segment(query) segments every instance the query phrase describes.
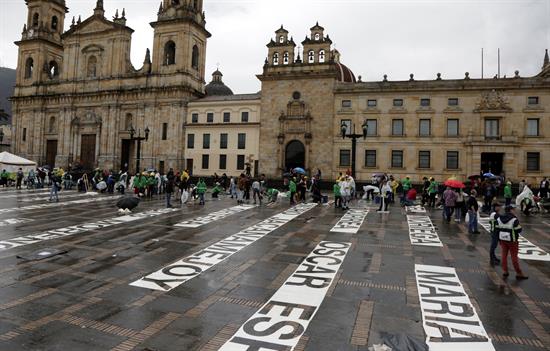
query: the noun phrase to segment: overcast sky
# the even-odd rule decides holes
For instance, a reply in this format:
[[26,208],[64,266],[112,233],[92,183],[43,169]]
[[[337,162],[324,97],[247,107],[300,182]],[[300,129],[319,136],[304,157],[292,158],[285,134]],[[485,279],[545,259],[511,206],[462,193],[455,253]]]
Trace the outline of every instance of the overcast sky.
[[[380,80],[385,73],[389,80],[406,80],[412,72],[416,79],[434,79],[439,71],[443,78],[462,78],[467,70],[472,78],[481,75],[481,47],[485,48],[485,77],[492,76],[497,72],[497,48],[501,48],[501,75],[512,76],[517,68],[522,76],[536,75],[540,70],[545,49],[550,47],[550,0],[379,0],[204,0],[208,30],[212,33],[207,49],[207,82],[211,80],[210,74],[219,62],[225,83],[237,93],[255,92],[261,88],[255,75],[261,72],[267,52],[266,45],[282,23],[298,43],[302,41],[317,20],[325,29],[342,55],[342,61],[365,81]],[[127,25],[134,29],[131,57],[135,68],[141,67],[146,47],[152,48],[153,30],[148,23],[155,20],[160,0],[104,0],[107,18],[111,19],[117,9],[126,8]],[[16,68],[17,47],[12,43],[20,38],[22,27],[26,20],[25,0],[0,0],[0,66]],[[69,11],[64,25],[67,30],[72,16],[82,15],[82,20],[91,16],[96,0],[65,0]]]

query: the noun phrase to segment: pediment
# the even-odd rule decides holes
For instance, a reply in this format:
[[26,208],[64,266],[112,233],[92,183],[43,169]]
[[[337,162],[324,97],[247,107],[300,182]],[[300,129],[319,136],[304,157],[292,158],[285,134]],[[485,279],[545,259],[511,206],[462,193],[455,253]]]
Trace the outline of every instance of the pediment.
[[130,28],[123,25],[112,22],[102,17],[96,16],[92,16],[87,19],[81,23],[71,27],[71,29],[64,34],[64,36],[81,35],[91,34],[96,33],[100,33],[113,30],[119,30],[122,28],[132,31]]

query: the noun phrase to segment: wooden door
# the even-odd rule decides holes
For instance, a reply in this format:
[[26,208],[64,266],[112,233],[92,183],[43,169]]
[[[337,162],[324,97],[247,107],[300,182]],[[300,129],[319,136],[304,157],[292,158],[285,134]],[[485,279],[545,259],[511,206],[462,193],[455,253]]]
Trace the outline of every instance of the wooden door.
[[56,140],[47,140],[46,151],[46,165],[50,166],[53,169],[55,166],[55,161],[57,153],[57,147],[58,141]]
[[96,145],[96,134],[86,134],[81,136],[81,161],[83,166],[85,170],[90,170],[94,169],[95,165]]

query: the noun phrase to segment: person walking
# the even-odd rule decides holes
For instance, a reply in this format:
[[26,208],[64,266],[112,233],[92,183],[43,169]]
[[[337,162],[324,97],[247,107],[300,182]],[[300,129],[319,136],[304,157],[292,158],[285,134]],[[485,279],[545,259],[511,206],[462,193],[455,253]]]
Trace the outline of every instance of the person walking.
[[0,183],[1,183],[3,187],[8,187],[8,184],[9,174],[4,168],[0,174]]
[[405,202],[408,192],[412,187],[411,181],[409,176],[406,176],[401,182],[401,184],[403,192],[401,199],[401,204],[403,204]]
[[290,205],[295,205],[295,199],[297,191],[297,185],[295,181],[297,179],[293,178],[289,181],[290,202]]
[[454,210],[456,203],[457,195],[455,191],[449,187],[446,187],[446,189],[443,194],[443,218],[449,223],[450,223]]
[[478,227],[478,223],[477,218],[479,207],[476,196],[477,196],[477,192],[475,190],[471,190],[470,196],[469,196],[467,204],[468,215],[469,219],[468,222],[469,234],[479,234]]
[[171,167],[169,171],[167,174],[167,178],[166,187],[165,192],[166,190],[166,207],[168,208],[172,208],[171,201],[172,194],[174,193],[175,183],[175,178],[174,173],[172,168]]
[[201,177],[197,185],[197,193],[199,197],[199,205],[205,205],[205,195],[207,188],[207,187],[203,179]]
[[238,180],[237,187],[237,200],[238,204],[240,204],[244,203],[244,196],[246,185],[246,177],[244,173],[241,173],[241,174]]
[[335,208],[340,208],[342,207],[341,198],[340,183],[338,179],[334,184],[333,187],[333,192],[335,200],[334,199]]
[[259,205],[262,205],[262,201],[261,188],[260,181],[256,179],[252,184],[253,196],[253,203],[256,204],[258,198]]
[[458,189],[456,193],[457,196],[455,202],[455,222],[460,223],[462,218],[462,211],[464,206],[465,198],[462,189]]
[[490,265],[492,266],[500,264],[500,259],[496,258],[495,252],[499,242],[498,219],[501,214],[500,212],[501,208],[501,204],[499,202],[495,202],[493,206],[494,207],[493,212],[489,215],[490,229],[491,238],[490,253]]
[[505,206],[511,206],[512,196],[512,183],[509,181],[507,181],[506,186],[505,184],[504,190]]
[[428,189],[429,197],[429,206],[433,208],[435,208],[436,202],[436,197],[438,190],[438,184],[432,176],[430,179],[430,184]]
[[502,253],[502,262],[503,278],[506,279],[509,275],[507,262],[508,260],[508,253],[510,253],[512,263],[516,273],[516,279],[521,280],[528,279],[528,276],[524,275],[519,265],[518,253],[519,251],[519,244],[518,240],[522,230],[519,220],[514,214],[511,206],[505,207],[505,214],[497,218],[497,227]]
[[540,185],[539,189],[540,197],[544,199],[548,198],[549,193],[550,183],[546,176],[544,177],[540,184]]
[[52,172],[52,183],[50,193],[49,201],[51,202],[55,197],[55,202],[59,202],[58,192],[61,188],[61,181],[60,177],[56,174]]
[[21,187],[22,181],[24,177],[24,172],[23,174],[22,168],[19,168],[16,175],[16,189],[21,189]]
[[349,181],[349,177],[348,176],[344,176],[343,180],[341,180],[340,185],[340,190],[342,206],[342,209],[347,210],[349,209],[348,205],[350,200],[351,194],[351,185]]
[[392,193],[392,188],[390,185],[389,181],[385,180],[383,180],[381,184],[380,193],[380,205],[378,211],[379,213],[383,213],[388,212],[389,199],[389,195],[390,197]]

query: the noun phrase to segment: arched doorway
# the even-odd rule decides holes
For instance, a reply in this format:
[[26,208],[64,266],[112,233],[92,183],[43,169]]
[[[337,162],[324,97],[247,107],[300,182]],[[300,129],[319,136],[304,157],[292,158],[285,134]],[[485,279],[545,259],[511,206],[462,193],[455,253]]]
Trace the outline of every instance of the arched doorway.
[[285,169],[287,170],[299,167],[305,168],[305,148],[303,143],[297,140],[293,140],[287,144],[286,148],[285,157]]

